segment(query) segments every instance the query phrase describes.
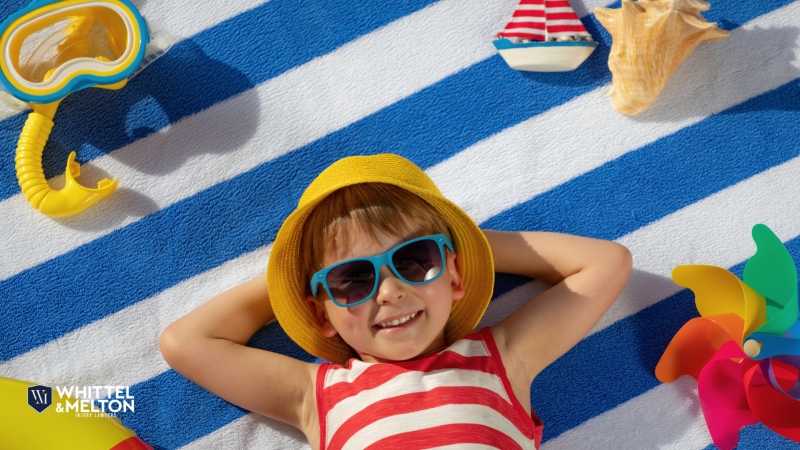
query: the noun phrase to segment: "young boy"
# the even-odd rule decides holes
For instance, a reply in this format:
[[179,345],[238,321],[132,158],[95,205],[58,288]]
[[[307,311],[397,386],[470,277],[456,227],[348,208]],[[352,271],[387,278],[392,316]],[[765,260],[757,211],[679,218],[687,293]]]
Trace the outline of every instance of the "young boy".
[[[542,425],[531,409],[531,384],[536,375],[582,339],[611,305],[626,284],[632,266],[629,250],[613,242],[553,233],[482,231],[461,209],[443,197],[425,173],[409,161],[394,155],[343,158],[321,173],[304,192],[297,209],[286,219],[273,243],[267,273],[215,297],[166,328],[159,341],[165,360],[178,372],[233,404],[293,425],[303,431],[313,449],[386,447],[411,449],[475,444],[500,448],[535,448],[540,444]],[[491,298],[495,270],[544,280],[553,286],[494,326],[473,332]],[[289,336],[309,353],[332,363],[312,364],[245,345],[255,332],[275,317]]]

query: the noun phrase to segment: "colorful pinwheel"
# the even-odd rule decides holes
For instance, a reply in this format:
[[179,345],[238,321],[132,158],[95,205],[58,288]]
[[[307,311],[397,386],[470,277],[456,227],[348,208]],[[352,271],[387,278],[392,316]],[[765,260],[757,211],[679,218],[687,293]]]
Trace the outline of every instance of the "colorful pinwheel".
[[677,266],[672,272],[673,281],[694,291],[696,305],[701,317],[690,320],[677,333],[665,351],[656,368],[656,377],[663,382],[671,382],[683,375],[689,375],[698,380],[698,393],[705,420],[715,445],[722,449],[732,449],[738,444],[738,432],[742,427],[761,422],[776,433],[800,443],[800,319],[798,315],[798,272],[787,249],[767,226],[759,224],[751,230],[758,252],[746,263],[742,280],[723,268],[705,265]]

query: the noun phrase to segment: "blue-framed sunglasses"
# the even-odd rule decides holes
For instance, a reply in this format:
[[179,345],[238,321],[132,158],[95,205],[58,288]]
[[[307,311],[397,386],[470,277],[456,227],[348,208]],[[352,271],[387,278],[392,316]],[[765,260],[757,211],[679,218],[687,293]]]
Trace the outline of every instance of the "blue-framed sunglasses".
[[327,267],[313,275],[310,284],[312,296],[316,298],[318,293],[318,287],[321,283],[328,295],[337,306],[348,307],[365,302],[376,293],[378,284],[380,267],[386,264],[398,278],[411,285],[419,285],[431,282],[439,278],[445,267],[445,246],[454,252],[452,241],[442,233],[413,239],[403,243],[380,255],[345,260]]

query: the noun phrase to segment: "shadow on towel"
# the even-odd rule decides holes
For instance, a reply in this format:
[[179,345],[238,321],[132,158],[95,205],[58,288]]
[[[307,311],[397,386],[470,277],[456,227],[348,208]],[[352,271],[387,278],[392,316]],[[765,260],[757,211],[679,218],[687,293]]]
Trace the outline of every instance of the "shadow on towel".
[[[784,106],[777,105],[773,102],[757,102],[760,94],[771,91],[800,77],[800,65],[795,54],[800,31],[796,26],[775,28],[734,29],[727,40],[701,44],[674,73],[659,96],[647,110],[631,119],[640,122],[678,122],[690,118],[703,118],[720,112],[740,114],[765,109],[800,109],[797,102],[781,102]],[[741,76],[742,72],[761,75],[759,78]],[[754,96],[750,101],[740,102]]]
[[[106,123],[108,128],[101,133],[96,130],[85,132],[91,137],[80,145],[94,146],[88,141],[95,138],[116,143],[109,146],[113,158],[140,173],[168,176],[191,159],[201,154],[224,154],[246,145],[254,134],[259,122],[259,99],[249,80],[240,71],[207,57],[200,47],[189,41],[183,41],[183,51],[164,63],[179,67],[181,71],[198,72],[201,76],[181,80],[175,76],[142,80],[147,86],[128,86],[119,93],[131,88],[132,94],[122,99],[95,99],[107,119],[79,120],[84,114],[64,114],[64,120],[58,119],[58,128],[81,127],[81,123],[95,124]],[[162,208],[145,195],[123,186],[111,197],[76,216],[56,219],[64,227],[86,231],[96,231],[116,228],[129,217],[144,217]],[[82,166],[81,183],[93,187],[101,178],[117,176],[90,164]],[[63,164],[71,147],[62,140],[59,148],[49,145],[44,154],[54,163]],[[194,101],[200,101],[204,104],[185,105],[175,101],[175,89],[183,89],[188,102],[194,93],[201,92]],[[193,115],[189,125],[180,122],[187,114],[187,109],[201,111]],[[215,105],[213,113],[202,110],[207,105]],[[166,69],[154,69],[152,73],[169,73]],[[219,83],[227,83],[224,90],[215,89]],[[240,93],[232,97],[220,98],[231,94],[231,89]],[[73,139],[81,135],[73,129],[70,135]],[[137,81],[149,72],[145,71],[131,81]],[[167,59],[168,55],[155,62],[154,66]],[[99,95],[112,95],[99,90]],[[152,126],[148,124],[148,118],[153,120]],[[118,134],[109,138],[108,133]]]

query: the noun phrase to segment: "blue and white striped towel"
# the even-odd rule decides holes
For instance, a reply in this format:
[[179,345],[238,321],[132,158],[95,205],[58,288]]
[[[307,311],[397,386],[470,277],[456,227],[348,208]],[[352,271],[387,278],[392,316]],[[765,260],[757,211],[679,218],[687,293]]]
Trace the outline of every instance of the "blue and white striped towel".
[[[559,231],[615,240],[632,249],[635,269],[628,288],[588,338],[540,375],[531,389],[533,406],[545,422],[543,449],[713,449],[700,411],[693,379],[663,385],[654,378],[654,366],[674,333],[696,313],[691,293],[676,286],[668,276],[676,264],[712,263],[741,273],[743,263],[755,250],[748,231],[756,223],[768,224],[800,262],[800,1],[772,0],[753,2],[714,1],[704,16],[730,32],[729,40],[703,44],[681,65],[650,110],[630,119],[610,108],[609,36],[590,13],[607,0],[571,0],[599,47],[574,73],[532,74],[510,70],[494,50],[491,37],[502,28],[517,1],[409,0],[390,2],[243,0],[227,2],[133,0],[145,16],[168,24],[179,40],[170,52],[117,91],[89,90],[73,94],[62,103],[44,158],[45,172],[58,186],[69,150],[77,150],[85,185],[109,175],[122,179],[117,193],[75,217],[52,220],[32,209],[19,192],[12,157],[26,114],[8,110],[0,122],[0,234],[3,244],[0,262],[0,375],[54,385],[129,385],[136,400],[136,411],[119,417],[155,448],[307,448],[301,432],[228,404],[170,370],[158,353],[157,336],[166,325],[219,292],[264,272],[272,239],[306,185],[326,166],[342,156],[394,151],[424,168],[446,194],[485,228]],[[500,276],[485,324],[498,321],[541,288],[518,277]],[[799,447],[758,424],[742,431],[740,449],[778,449]],[[273,324],[254,337],[254,345],[310,360]],[[29,0],[6,0],[0,4],[0,20],[25,6]]]

